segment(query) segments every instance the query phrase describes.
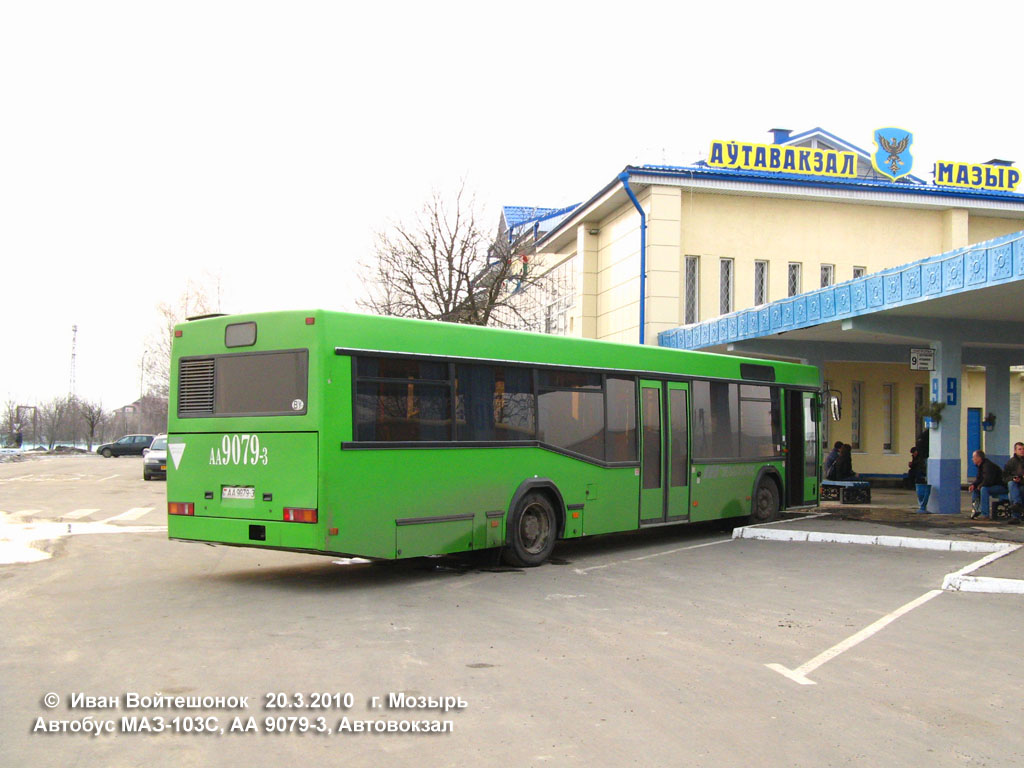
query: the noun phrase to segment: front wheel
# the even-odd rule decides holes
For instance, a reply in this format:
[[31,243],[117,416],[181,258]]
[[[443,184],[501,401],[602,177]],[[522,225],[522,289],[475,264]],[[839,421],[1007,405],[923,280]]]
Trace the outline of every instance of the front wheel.
[[110,448],[104,448],[101,455],[105,458],[111,458],[113,454]]
[[517,567],[532,567],[542,565],[551,554],[555,545],[557,534],[556,514],[548,497],[542,493],[532,492],[526,494],[513,511],[508,520],[507,543],[503,550],[503,558],[507,564]]
[[751,514],[751,523],[763,523],[771,521],[777,518],[780,506],[778,489],[774,482],[766,477],[760,480],[754,495]]

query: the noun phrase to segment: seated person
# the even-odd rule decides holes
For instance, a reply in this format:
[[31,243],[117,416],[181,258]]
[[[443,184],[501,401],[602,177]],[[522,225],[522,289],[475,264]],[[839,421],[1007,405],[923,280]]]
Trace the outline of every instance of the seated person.
[[1024,512],[1024,500],[1022,500],[1022,483],[1024,483],[1024,443],[1018,441],[1014,446],[1014,453],[1003,467],[1003,479],[1008,488],[1009,499],[1011,503],[1010,511],[1011,515],[1010,523],[1019,525],[1022,521],[1022,512]]
[[984,518],[990,518],[990,499],[993,495],[998,496],[1006,496],[1008,492],[1007,488],[1002,481],[1002,472],[998,466],[987,458],[983,450],[976,450],[972,456],[972,461],[977,468],[977,474],[974,481],[968,488],[972,495],[972,503],[973,509],[971,519]]
[[842,444],[839,455],[833,467],[833,470],[835,475],[834,479],[838,481],[847,481],[856,480],[857,476],[852,467],[852,458],[851,453],[852,449],[849,444]]
[[839,457],[843,443],[840,441],[836,441],[832,449],[826,457],[823,466],[823,478],[827,480],[836,480],[835,473],[835,464]]

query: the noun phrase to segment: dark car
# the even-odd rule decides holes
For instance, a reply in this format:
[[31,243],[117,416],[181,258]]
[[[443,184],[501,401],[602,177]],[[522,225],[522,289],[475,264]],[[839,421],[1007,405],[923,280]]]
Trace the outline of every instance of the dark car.
[[106,458],[123,456],[128,455],[143,455],[144,450],[148,448],[154,439],[154,435],[127,435],[114,442],[101,445],[97,447],[96,452]]
[[166,479],[167,459],[167,435],[157,435],[152,442],[152,443],[144,455],[143,466],[143,479],[148,481],[155,478],[162,479]]

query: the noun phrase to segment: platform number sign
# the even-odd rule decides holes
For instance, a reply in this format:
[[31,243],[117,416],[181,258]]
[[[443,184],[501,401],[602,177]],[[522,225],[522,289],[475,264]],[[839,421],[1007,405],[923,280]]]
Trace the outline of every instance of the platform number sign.
[[954,406],[957,405],[957,395],[958,383],[956,377],[948,377],[946,380],[946,405]]

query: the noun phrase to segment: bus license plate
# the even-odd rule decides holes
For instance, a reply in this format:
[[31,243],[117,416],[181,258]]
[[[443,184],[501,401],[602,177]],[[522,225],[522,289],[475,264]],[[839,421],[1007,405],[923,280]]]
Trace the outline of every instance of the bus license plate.
[[222,499],[235,499],[254,500],[255,496],[255,491],[254,487],[222,487]]

